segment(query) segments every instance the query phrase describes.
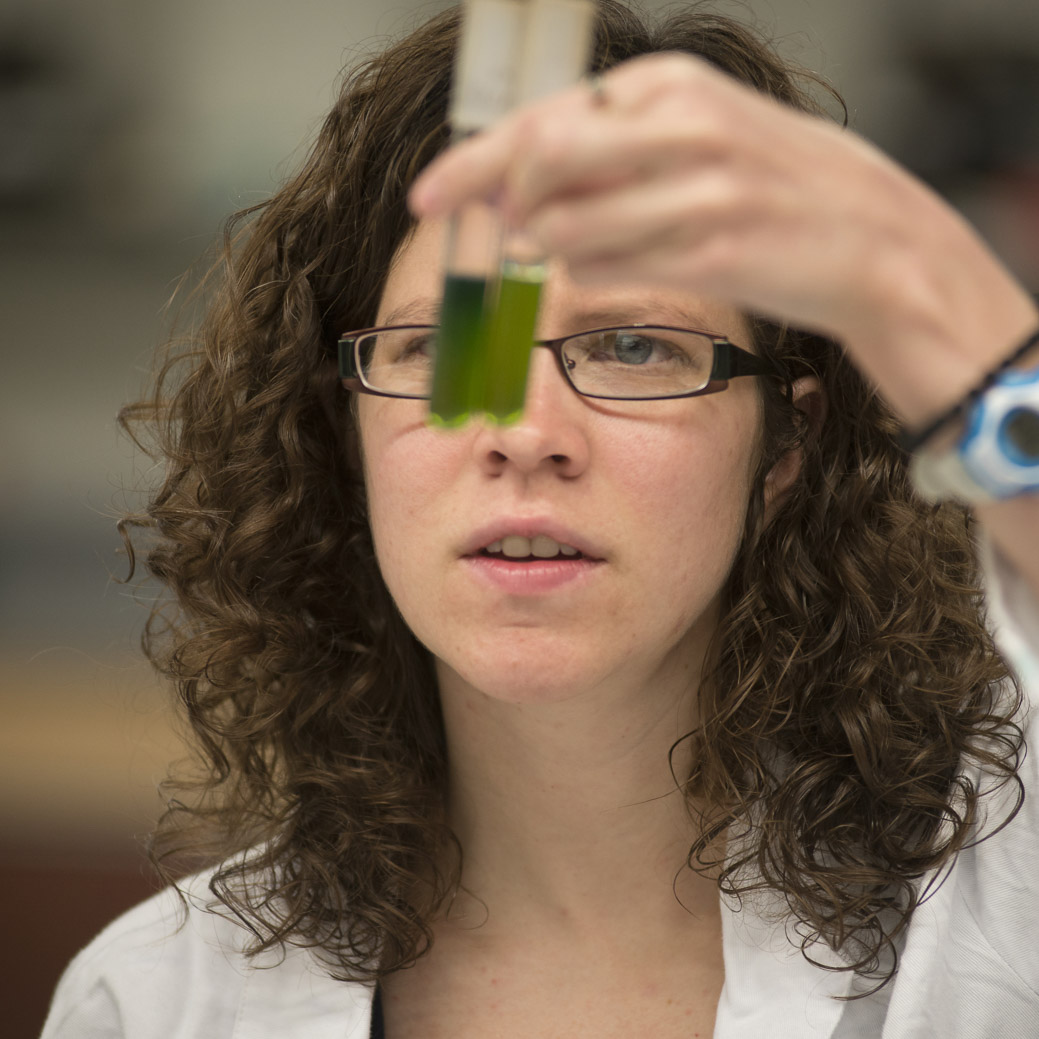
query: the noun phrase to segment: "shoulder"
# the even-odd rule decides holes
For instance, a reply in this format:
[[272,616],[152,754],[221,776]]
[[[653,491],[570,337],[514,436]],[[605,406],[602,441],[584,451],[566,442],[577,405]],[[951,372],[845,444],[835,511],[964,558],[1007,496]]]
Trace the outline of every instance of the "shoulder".
[[251,958],[244,955],[251,936],[241,923],[210,908],[209,874],[200,874],[179,886],[165,890],[118,918],[75,957],[58,984],[42,1039],[159,1039],[173,1034],[189,1039],[297,1037],[320,1039],[326,1035],[359,1039],[367,1034],[371,998],[365,986],[332,980],[308,950],[292,948]]

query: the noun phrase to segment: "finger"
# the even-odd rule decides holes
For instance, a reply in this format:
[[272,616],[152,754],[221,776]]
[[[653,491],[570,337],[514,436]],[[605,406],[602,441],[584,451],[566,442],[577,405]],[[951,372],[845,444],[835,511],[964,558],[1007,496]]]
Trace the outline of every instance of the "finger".
[[523,225],[534,211],[553,199],[593,194],[609,189],[649,183],[657,179],[666,179],[679,170],[720,161],[731,149],[731,141],[720,133],[708,132],[706,127],[680,123],[670,118],[641,118],[637,116],[591,116],[575,123],[560,119],[546,121],[532,129],[525,152],[513,161],[503,176],[501,202],[511,222]]
[[694,186],[678,181],[609,193],[597,199],[549,207],[532,222],[545,250],[564,258],[570,276],[579,283],[596,286],[627,283],[696,292],[743,309],[752,310],[826,332],[839,328],[840,308],[845,305],[848,258],[827,239],[835,235],[829,219],[820,228],[808,229],[785,195],[770,193],[751,178],[743,182],[721,174],[700,177]]
[[471,200],[495,198],[515,147],[515,128],[510,122],[486,133],[472,137],[452,147],[434,159],[413,182],[408,194],[408,205],[417,218],[445,216]]
[[[662,118],[649,128],[642,121],[646,104],[677,90],[687,94],[694,81],[703,85],[725,77],[695,59],[677,55],[654,55],[628,61],[599,78],[606,105],[599,105],[585,83],[517,110],[494,126],[447,150],[434,160],[415,181],[409,194],[409,203],[416,216],[443,216],[470,200],[507,197],[507,203],[518,221],[542,198],[566,184],[599,184],[610,170],[616,180],[652,160],[639,149],[653,147],[653,135],[658,138],[655,153],[681,143],[680,125],[684,123],[687,134],[695,130],[693,119]],[[700,89],[697,110],[703,116],[710,110]],[[646,141],[629,138],[633,129],[643,131]]]
[[470,200],[497,198],[507,169],[529,146],[530,127],[557,113],[590,107],[590,94],[586,86],[572,88],[518,109],[494,125],[453,146],[435,158],[416,179],[409,193],[409,205],[417,217],[444,216]]
[[725,233],[731,238],[756,221],[764,218],[765,203],[764,192],[755,190],[756,181],[749,177],[738,178],[723,166],[700,168],[694,176],[683,170],[668,178],[637,181],[588,195],[554,201],[533,212],[524,229],[542,246],[546,253],[564,258],[569,264],[579,264],[602,256],[621,257],[627,252],[635,257],[658,247],[670,255],[680,248],[694,250],[707,236]]
[[770,152],[763,146],[776,135],[760,125],[774,121],[773,103],[725,80],[721,74],[673,56],[659,56],[661,61],[631,62],[603,81],[611,99],[605,106],[571,105],[529,112],[517,135],[518,149],[504,171],[499,200],[508,219],[517,226],[525,222],[532,211],[554,196],[567,197],[621,184],[666,176],[690,164],[720,162],[739,152],[768,159]]

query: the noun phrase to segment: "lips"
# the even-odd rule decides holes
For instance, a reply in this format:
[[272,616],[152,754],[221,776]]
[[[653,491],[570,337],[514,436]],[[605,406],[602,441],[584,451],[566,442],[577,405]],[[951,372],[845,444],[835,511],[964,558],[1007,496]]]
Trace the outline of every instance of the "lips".
[[568,544],[562,544],[542,533],[530,538],[514,534],[493,542],[484,548],[483,552],[490,556],[499,556],[510,559],[551,559],[559,557],[576,558],[580,556],[579,550]]
[[480,528],[466,541],[462,554],[466,556],[496,557],[509,560],[530,559],[550,560],[555,559],[565,560],[579,558],[595,561],[603,560],[603,552],[583,536],[550,519],[526,518],[502,518]]

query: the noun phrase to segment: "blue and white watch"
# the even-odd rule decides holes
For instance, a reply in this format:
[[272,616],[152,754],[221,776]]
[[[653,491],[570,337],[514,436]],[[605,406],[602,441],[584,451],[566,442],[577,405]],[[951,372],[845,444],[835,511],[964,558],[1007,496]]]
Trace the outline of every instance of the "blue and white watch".
[[910,466],[910,475],[919,494],[930,501],[953,499],[969,504],[997,501],[1039,492],[1039,367],[1026,370],[1009,369],[1001,373],[968,410],[965,429],[958,443],[944,450],[922,448],[914,454]]

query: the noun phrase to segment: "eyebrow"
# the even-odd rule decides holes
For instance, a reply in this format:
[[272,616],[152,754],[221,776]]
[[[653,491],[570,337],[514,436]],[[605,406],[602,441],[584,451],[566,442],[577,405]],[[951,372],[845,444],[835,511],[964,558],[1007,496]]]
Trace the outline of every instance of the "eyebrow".
[[628,304],[615,305],[605,308],[592,308],[576,311],[568,315],[567,324],[577,329],[619,325],[641,324],[652,325],[657,324],[674,325],[699,330],[708,330],[711,322],[707,322],[695,312],[652,297],[643,297]]
[[[709,324],[694,312],[648,296],[623,306],[614,305],[608,308],[590,308],[571,313],[566,323],[574,332],[597,327],[623,326],[633,324],[672,324],[709,332]],[[441,301],[439,297],[423,296],[411,300],[395,308],[386,315],[383,324],[388,325],[415,323],[435,324],[439,316]]]
[[418,297],[392,310],[386,317],[382,323],[386,325],[394,325],[404,323],[413,323],[434,324],[439,314],[441,303],[439,298],[429,297]]

